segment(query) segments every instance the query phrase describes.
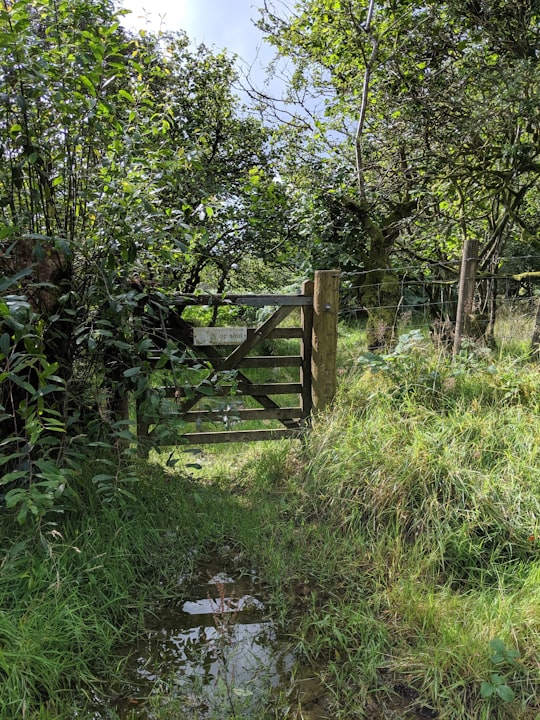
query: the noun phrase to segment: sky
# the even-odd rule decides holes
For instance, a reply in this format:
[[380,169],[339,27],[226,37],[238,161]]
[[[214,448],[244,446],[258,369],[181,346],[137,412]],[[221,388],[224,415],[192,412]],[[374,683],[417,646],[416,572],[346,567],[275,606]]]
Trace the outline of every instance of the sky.
[[263,39],[261,32],[254,26],[253,21],[259,17],[258,9],[263,0],[122,0],[123,7],[133,12],[125,21],[127,26],[136,29],[148,28],[154,31],[161,29],[171,31],[184,30],[195,44],[203,43],[219,51],[225,48],[238,55],[250,67],[258,83],[264,78],[264,68],[274,56],[274,50]]

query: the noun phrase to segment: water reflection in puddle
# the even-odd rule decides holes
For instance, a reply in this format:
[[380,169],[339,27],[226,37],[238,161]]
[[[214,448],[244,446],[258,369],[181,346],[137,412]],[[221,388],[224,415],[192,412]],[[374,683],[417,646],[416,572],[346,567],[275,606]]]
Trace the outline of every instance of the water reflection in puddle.
[[277,688],[288,686],[294,658],[287,646],[279,640],[275,627],[267,615],[263,600],[264,588],[251,577],[234,577],[234,573],[207,566],[201,570],[201,582],[189,587],[189,598],[156,610],[147,618],[145,632],[138,644],[127,652],[126,683],[116,709],[120,718],[146,720],[174,716],[167,714],[166,708],[174,707],[178,712],[177,718],[263,718],[261,711]]

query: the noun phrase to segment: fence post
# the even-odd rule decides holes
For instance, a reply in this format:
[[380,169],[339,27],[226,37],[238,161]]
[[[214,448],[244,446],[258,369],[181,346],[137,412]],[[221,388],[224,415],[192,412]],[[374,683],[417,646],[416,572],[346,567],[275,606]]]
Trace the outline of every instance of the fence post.
[[312,349],[312,393],[313,411],[319,412],[325,409],[332,401],[336,390],[338,321],[339,298],[339,271],[335,270],[315,271],[314,285]]
[[[301,407],[302,419],[304,422],[310,417],[312,409],[312,344],[313,322],[313,306],[301,306],[301,325],[302,329],[301,352],[302,363],[300,374],[300,381],[302,386],[301,399]],[[314,290],[314,283],[310,280],[306,280],[302,285],[301,291],[303,295],[313,298]]]
[[459,352],[461,345],[462,337],[467,334],[468,328],[468,319],[472,311],[474,295],[476,275],[478,263],[478,240],[465,240],[463,249],[458,294],[458,302],[453,351],[454,355]]
[[531,349],[536,359],[540,358],[540,301],[537,306],[535,318],[535,322],[532,336],[531,341]]

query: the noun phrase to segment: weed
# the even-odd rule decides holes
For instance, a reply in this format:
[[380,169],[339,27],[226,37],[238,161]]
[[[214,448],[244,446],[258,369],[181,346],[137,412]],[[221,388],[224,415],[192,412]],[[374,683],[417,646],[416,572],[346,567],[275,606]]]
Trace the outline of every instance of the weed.
[[[216,679],[217,685],[223,689],[232,718],[237,716],[236,699],[239,695],[237,691],[242,689],[235,687],[235,679],[229,663],[228,651],[232,645],[233,631],[238,615],[238,605],[234,608],[234,598],[226,598],[224,582],[216,582],[218,594],[212,613],[217,632],[217,636],[214,642],[214,648],[222,670]],[[252,694],[247,691],[243,691],[248,693],[248,697]],[[209,593],[207,598],[212,599]]]
[[[514,692],[508,683],[508,675],[499,673],[491,673],[489,681],[482,681],[480,691],[482,697],[487,699],[495,695],[505,702],[512,702],[515,696]],[[492,652],[490,658],[491,661],[494,665],[506,670],[513,669],[518,666],[519,652],[511,648],[507,648],[503,640],[499,638],[491,639],[489,644]]]

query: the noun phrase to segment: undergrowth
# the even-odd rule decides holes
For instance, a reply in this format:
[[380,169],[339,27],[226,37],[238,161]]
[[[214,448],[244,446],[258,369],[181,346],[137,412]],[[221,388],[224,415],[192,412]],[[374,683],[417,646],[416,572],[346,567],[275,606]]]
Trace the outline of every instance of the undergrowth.
[[[233,497],[223,495],[218,503],[215,494],[194,482],[185,472],[164,471],[161,466],[142,462],[138,474],[146,478],[133,486],[129,501],[123,495],[105,502],[91,490],[78,496],[76,507],[66,507],[63,513],[43,521],[31,531],[17,523],[13,517],[4,517],[0,526],[2,533],[0,567],[0,714],[1,720],[115,717],[112,709],[102,716],[90,709],[96,699],[106,700],[115,681],[121,679],[123,659],[117,655],[117,648],[133,641],[142,630],[144,614],[152,605],[179,596],[178,576],[189,574],[197,553],[227,540],[242,542],[245,511]],[[81,485],[92,486],[81,478]]]
[[[256,450],[235,472],[245,493],[277,507],[280,513],[267,554],[270,572],[286,573],[291,591],[289,600],[299,611],[290,627],[301,656],[320,672],[335,718],[394,717],[395,704],[444,720],[538,718],[540,635],[540,475],[538,456],[540,378],[536,365],[525,358],[496,358],[471,348],[453,361],[433,352],[419,336],[394,354],[365,360],[343,377],[333,411],[317,419],[304,447],[277,463],[272,449]],[[286,557],[286,568],[276,567],[275,554]],[[493,655],[494,644],[508,652]]]
[[[300,662],[318,676],[329,718],[402,718],[412,711],[443,720],[532,720],[539,717],[540,597],[540,474],[538,456],[540,377],[536,366],[523,355],[497,357],[469,347],[454,361],[437,353],[417,335],[406,337],[392,354],[366,357],[342,373],[334,408],[316,419],[305,441],[204,449],[194,470],[181,463],[182,453],[155,454],[137,470],[141,480],[133,485],[132,497],[104,498],[89,491],[83,477],[77,498],[59,515],[47,515],[32,533],[4,516],[0,584],[0,717],[48,720],[92,716],[87,700],[106,691],[122,670],[114,650],[137,635],[147,606],[178,594],[177,576],[188,572],[196,550],[226,543],[237,544],[274,590],[274,618],[290,636]],[[300,718],[303,711],[289,702],[285,717]]]

